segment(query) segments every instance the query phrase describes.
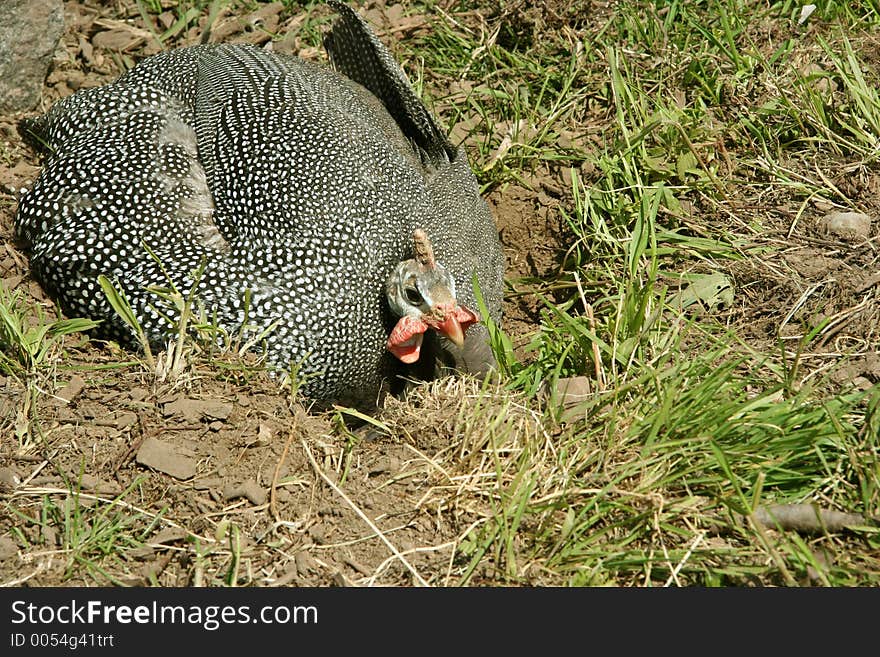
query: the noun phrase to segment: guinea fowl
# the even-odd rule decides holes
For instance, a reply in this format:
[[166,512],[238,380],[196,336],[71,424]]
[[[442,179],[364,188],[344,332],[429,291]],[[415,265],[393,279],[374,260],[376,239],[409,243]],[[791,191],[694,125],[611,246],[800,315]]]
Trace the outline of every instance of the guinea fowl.
[[302,394],[317,401],[374,405],[384,389],[398,390],[404,377],[430,378],[446,368],[483,375],[494,366],[486,328],[477,313],[473,282],[475,276],[491,317],[500,322],[503,261],[494,222],[464,153],[449,142],[383,44],[351,7],[329,0],[339,15],[324,42],[334,69],[247,45],[199,45],[165,52],[146,59],[110,85],[78,92],[56,103],[47,114],[24,122],[21,130],[47,146],[50,153],[32,189],[22,194],[15,222],[16,236],[29,252],[32,273],[68,315],[101,318],[103,335],[132,345],[137,336],[113,311],[97,281],[102,273],[123,292],[150,342],[162,347],[173,333],[178,312],[155,291],[171,287],[198,298],[207,315],[228,334],[258,339],[269,367],[298,373]]

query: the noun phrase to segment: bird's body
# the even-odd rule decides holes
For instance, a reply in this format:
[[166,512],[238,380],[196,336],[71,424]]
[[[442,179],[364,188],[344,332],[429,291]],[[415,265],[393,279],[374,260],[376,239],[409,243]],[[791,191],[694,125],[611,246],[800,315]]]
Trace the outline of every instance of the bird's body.
[[[494,319],[500,319],[502,260],[495,226],[463,151],[450,146],[383,46],[351,9],[333,2],[342,15],[326,42],[337,70],[243,45],[202,45],[170,51],[148,58],[111,85],[74,93],[28,126],[52,151],[32,189],[20,199],[15,232],[29,250],[33,274],[70,315],[103,318],[107,336],[130,340],[133,332],[117,318],[97,283],[101,273],[123,290],[151,341],[162,344],[173,330],[175,315],[150,288],[175,288],[187,295],[193,290],[210,318],[232,335],[261,336],[270,366],[297,371],[304,381],[302,391],[311,399],[360,402],[372,398],[403,367],[385,348],[394,323],[385,294],[385,281],[396,265],[412,256],[414,229],[426,231],[438,259],[454,278],[459,300],[475,308],[471,285],[475,273]],[[474,349],[446,345],[460,369],[481,371],[491,357],[485,345],[485,327],[475,326],[466,334]]]

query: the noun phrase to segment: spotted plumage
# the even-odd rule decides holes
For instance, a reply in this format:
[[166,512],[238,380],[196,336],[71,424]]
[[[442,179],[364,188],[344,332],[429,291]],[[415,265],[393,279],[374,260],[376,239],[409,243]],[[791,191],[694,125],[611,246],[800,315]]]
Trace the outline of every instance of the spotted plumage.
[[55,104],[47,114],[25,123],[25,130],[50,149],[41,175],[20,200],[15,225],[16,235],[29,251],[33,274],[69,315],[103,318],[103,334],[130,343],[133,332],[116,316],[97,283],[102,273],[124,292],[151,342],[162,346],[174,330],[176,312],[154,291],[172,286],[186,295],[193,291],[208,316],[231,335],[258,337],[270,367],[297,371],[304,382],[301,391],[315,400],[361,402],[376,398],[384,384],[402,375],[432,376],[438,363],[481,373],[493,364],[482,323],[467,327],[463,347],[429,330],[417,363],[409,365],[395,358],[388,343],[401,313],[391,311],[386,285],[393,270],[414,256],[413,231],[424,231],[446,273],[454,302],[476,309],[471,280],[475,273],[493,319],[500,320],[502,259],[494,223],[463,151],[450,145],[383,45],[351,8],[331,0],[340,16],[325,42],[335,69],[244,45],[202,45],[165,52],[147,59],[110,85],[77,93]]

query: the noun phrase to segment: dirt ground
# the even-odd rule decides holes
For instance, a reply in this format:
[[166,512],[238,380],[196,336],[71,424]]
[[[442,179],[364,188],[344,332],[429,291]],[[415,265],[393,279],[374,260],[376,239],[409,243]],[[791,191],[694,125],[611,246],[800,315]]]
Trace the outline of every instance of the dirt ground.
[[[302,586],[447,584],[455,547],[470,526],[487,513],[487,505],[455,508],[456,473],[438,472],[437,462],[464,416],[475,411],[468,381],[441,381],[416,391],[412,400],[391,400],[378,420],[353,431],[345,427],[345,412],[311,414],[257,367],[199,361],[179,383],[159,382],[135,357],[107,344],[79,338],[66,342],[76,369],[58,369],[43,396],[33,400],[18,380],[0,377],[0,494],[18,496],[20,512],[32,518],[66,516],[122,495],[127,512],[113,522],[133,524],[115,536],[135,535],[144,543],[135,547],[102,543],[100,535],[75,564],[62,549],[61,522],[30,523],[26,536],[31,548],[0,526],[0,582],[26,586],[111,584],[182,586],[225,583]],[[804,314],[821,312],[834,317],[833,328],[805,359],[818,370],[836,354],[849,353],[854,357],[830,376],[869,387],[880,378],[880,360],[874,351],[878,322],[877,227],[871,239],[857,243],[831,239],[820,231],[816,221],[828,208],[814,202],[802,213],[788,198],[738,197],[729,209],[739,215],[747,202],[772,207],[779,224],[773,233],[752,234],[754,244],[786,244],[770,262],[740,261],[731,272],[738,292],[726,320],[756,344],[774,343],[780,319],[796,308],[789,321],[792,336],[802,330]],[[549,276],[557,271],[568,246],[560,217],[565,181],[561,171],[537,171],[527,185],[510,184],[489,194],[507,259],[509,278]],[[101,3],[89,0],[65,3],[66,30],[44,88],[43,107],[81,88],[107,83],[121,72],[112,51],[132,52],[143,45],[143,36],[119,22],[138,13],[134,2]],[[22,290],[52,313],[53,304],[28,276],[27,259],[11,242],[16,189],[29,185],[39,172],[39,158],[17,135],[16,122],[28,114],[0,116],[0,135],[5,155],[0,162],[0,277],[7,288]],[[504,327],[520,349],[538,320],[535,296],[524,295],[506,302]],[[869,213],[880,212],[880,176],[864,168],[834,179]],[[256,40],[260,37],[229,22],[219,31],[227,41]],[[372,19],[392,24],[394,8],[374,2]],[[122,548],[115,560],[98,568],[89,565],[111,548]],[[98,533],[98,522],[117,515],[89,515],[82,532]],[[306,57],[321,57],[293,39],[286,46]],[[21,451],[18,436],[28,430],[40,439]],[[75,502],[61,494],[71,481],[82,491]],[[40,426],[25,426],[33,403]],[[536,422],[525,410],[515,421]],[[196,30],[179,45],[199,40]],[[58,504],[48,509],[45,495]]]

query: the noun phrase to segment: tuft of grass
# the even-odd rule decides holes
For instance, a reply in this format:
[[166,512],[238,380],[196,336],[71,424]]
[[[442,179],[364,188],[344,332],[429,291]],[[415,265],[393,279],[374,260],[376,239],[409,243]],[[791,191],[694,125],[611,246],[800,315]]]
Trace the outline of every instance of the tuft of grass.
[[[583,45],[554,43],[551,52],[534,49],[521,49],[515,40],[502,44],[498,31],[503,24],[475,30],[447,20],[434,20],[431,29],[409,43],[404,56],[404,68],[415,68],[414,60],[418,61],[418,71],[431,71],[431,84],[439,77],[450,92],[445,96],[425,98],[439,112],[450,128],[463,124],[470,127],[457,134],[476,150],[474,168],[485,190],[513,180],[523,181],[522,171],[541,165],[568,166],[583,160],[585,149],[569,126],[582,118],[588,91],[584,84],[585,54]],[[435,84],[417,85],[417,91],[424,96]],[[449,78],[457,82],[448,86]]]
[[11,376],[26,377],[52,366],[62,350],[64,337],[77,333],[87,331],[98,326],[99,322],[80,318],[66,319],[48,316],[41,306],[33,303],[20,291],[7,289],[5,284],[0,283],[0,371]]
[[[125,556],[127,550],[142,547],[162,517],[158,515],[149,520],[141,512],[133,511],[131,505],[124,501],[142,482],[135,480],[126,490],[110,500],[82,492],[78,481],[69,481],[69,490],[24,489],[18,492],[19,496],[38,496],[39,500],[31,514],[12,507],[11,512],[21,522],[16,527],[15,532],[20,542],[26,546],[42,550],[46,557],[63,559],[63,580],[86,575],[99,584],[123,585],[118,573],[131,571]],[[35,539],[39,544],[31,545]]]
[[[768,389],[756,362],[728,362],[723,346],[694,359],[670,352],[625,385],[615,385],[592,395],[564,425],[551,425],[515,396],[498,393],[456,397],[458,438],[434,469],[443,471],[425,504],[427,508],[466,509],[472,499],[485,499],[484,509],[458,543],[453,582],[463,585],[495,580],[510,583],[564,582],[568,584],[699,585],[797,584],[816,578],[831,585],[866,585],[875,580],[877,561],[862,551],[837,552],[837,541],[850,545],[878,539],[875,527],[852,528],[850,538],[827,533],[807,543],[795,534],[769,537],[766,530],[749,519],[761,504],[835,501],[840,507],[870,511],[879,505],[878,441],[875,410],[866,422],[860,408],[865,401],[876,410],[878,392],[827,397],[818,405],[811,389],[785,398],[780,381]],[[835,564],[817,564],[816,550],[835,550]]]
[[[111,282],[106,276],[100,275],[98,281],[111,307],[127,327],[131,330],[144,354],[147,368],[154,374],[158,383],[180,381],[192,364],[194,355],[203,352],[212,357],[216,351],[229,351],[233,349],[240,355],[255,346],[273,327],[266,329],[261,333],[256,333],[246,320],[239,336],[233,341],[204,307],[198,295],[198,288],[206,267],[204,261],[198,268],[190,273],[192,284],[186,293],[182,292],[166,272],[166,286],[153,286],[146,290],[154,298],[150,308],[163,319],[168,327],[165,337],[165,348],[154,358],[152,347],[157,341],[157,336],[148,336],[124,292]],[[165,272],[160,259],[146,246],[148,252]],[[248,331],[257,334],[242,343],[242,336]],[[245,307],[249,305],[246,298]]]

